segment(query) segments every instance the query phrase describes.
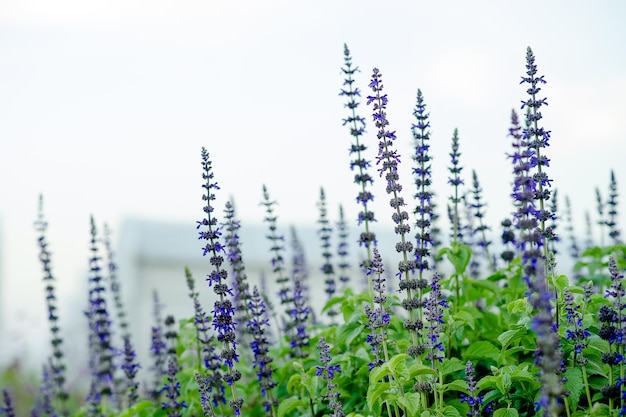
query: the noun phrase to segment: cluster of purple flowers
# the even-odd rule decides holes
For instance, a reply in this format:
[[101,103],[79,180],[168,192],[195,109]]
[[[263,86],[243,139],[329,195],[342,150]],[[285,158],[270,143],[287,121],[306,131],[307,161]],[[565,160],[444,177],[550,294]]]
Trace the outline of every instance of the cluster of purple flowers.
[[326,339],[324,337],[320,337],[317,347],[320,352],[320,360],[322,366],[316,366],[316,376],[320,376],[327,382],[325,394],[323,396],[324,399],[329,401],[328,407],[332,410],[330,417],[344,417],[343,407],[341,402],[339,400],[339,393],[337,390],[337,384],[333,383],[335,377],[335,373],[341,372],[340,364],[330,365],[331,358],[329,350],[330,346],[326,343]]
[[269,345],[266,334],[266,330],[269,326],[269,320],[264,302],[258,289],[255,285],[249,301],[248,307],[251,314],[247,326],[253,339],[250,345],[254,355],[254,359],[253,366],[256,370],[257,378],[259,382],[265,410],[267,413],[273,407],[278,407],[278,401],[273,395],[271,390],[278,384],[272,379],[273,369],[271,365],[273,360],[269,354]]
[[465,403],[470,407],[466,415],[469,417],[479,417],[482,415],[481,410],[481,406],[483,403],[483,396],[479,394],[475,377],[475,371],[471,361],[467,361],[465,371],[466,376],[465,379],[467,386],[468,395],[464,394],[460,394],[461,402]]
[[433,369],[435,366],[435,361],[442,362],[444,357],[441,353],[445,350],[441,338],[441,334],[444,329],[445,320],[444,319],[444,309],[449,308],[447,300],[443,295],[441,291],[440,276],[436,271],[431,278],[430,291],[424,303],[424,316],[425,322],[424,326],[426,333],[426,344],[427,352],[426,359],[433,363]]

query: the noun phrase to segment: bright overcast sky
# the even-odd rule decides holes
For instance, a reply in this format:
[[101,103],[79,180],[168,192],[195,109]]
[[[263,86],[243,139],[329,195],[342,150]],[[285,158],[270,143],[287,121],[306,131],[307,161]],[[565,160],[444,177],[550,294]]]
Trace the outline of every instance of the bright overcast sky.
[[[320,185],[325,187],[332,215],[341,201],[352,219],[356,217],[356,190],[348,167],[350,138],[340,119],[346,116],[339,90],[342,84],[343,44],[347,43],[359,68],[358,86],[365,91],[373,67],[380,68],[389,98],[389,117],[404,162],[401,181],[409,198],[412,112],[417,88],[422,89],[431,114],[434,184],[441,201],[448,195],[446,168],[452,130],[458,127],[466,183],[472,168],[478,171],[488,202],[487,220],[496,226],[510,211],[511,167],[504,154],[511,151],[507,134],[511,109],[519,109],[526,88],[518,84],[524,72],[526,46],[534,48],[540,73],[548,82],[540,93],[549,98],[543,121],[553,140],[546,153],[553,161],[548,173],[561,193],[571,197],[575,216],[581,223],[585,210],[594,210],[594,187],[599,186],[606,196],[610,169],[615,169],[621,197],[626,195],[626,24],[626,1],[598,1],[321,1],[3,0],[0,4],[0,190],[0,272],[4,281],[2,303],[12,296],[4,311],[6,322],[18,300],[43,300],[33,227],[39,192],[44,194],[57,277],[70,280],[86,268],[89,214],[118,230],[126,216],[191,222],[202,215],[200,150],[203,145],[210,151],[217,180],[222,188],[216,204],[220,207],[231,194],[245,222],[260,222],[264,214],[258,204],[263,183],[280,203],[278,213],[283,222],[314,222]],[[377,217],[383,221],[391,215],[379,180]],[[371,151],[377,148],[372,126],[367,137]],[[370,108],[359,108],[371,127]]]

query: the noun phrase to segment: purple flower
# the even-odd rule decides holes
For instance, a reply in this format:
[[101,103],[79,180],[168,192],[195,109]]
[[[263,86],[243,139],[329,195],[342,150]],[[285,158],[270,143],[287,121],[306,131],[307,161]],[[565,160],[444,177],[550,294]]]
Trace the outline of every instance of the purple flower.
[[374,125],[378,128],[379,150],[375,163],[381,167],[377,170],[382,178],[384,173],[387,183],[386,192],[391,196],[390,205],[393,209],[392,219],[395,224],[395,232],[400,238],[400,242],[396,243],[396,251],[402,254],[402,259],[399,263],[397,275],[400,280],[400,289],[406,291],[406,297],[401,305],[409,312],[409,317],[405,323],[405,327],[411,331],[413,344],[407,351],[416,356],[419,351],[417,329],[419,324],[414,315],[414,310],[420,306],[420,300],[414,297],[412,292],[418,288],[418,281],[410,277],[416,268],[413,244],[407,240],[407,236],[411,229],[408,223],[409,215],[403,208],[406,204],[403,198],[400,194],[402,187],[399,182],[398,165],[401,159],[393,147],[396,133],[388,130],[388,125],[386,109],[388,101],[387,96],[382,94],[383,87],[382,80],[382,75],[378,69],[374,67],[370,87],[375,95],[368,96],[368,105],[372,103]]
[[129,408],[138,400],[138,394],[137,392],[139,384],[134,379],[140,367],[136,360],[136,354],[131,344],[130,336],[127,334],[123,336],[124,346],[124,355],[121,367],[126,377],[126,388]]
[[337,384],[334,384],[333,381],[335,374],[341,372],[340,364],[330,365],[331,358],[330,356],[329,347],[324,337],[320,337],[319,342],[317,346],[320,352],[320,361],[323,366],[316,366],[316,376],[320,376],[323,380],[327,381],[326,390],[325,394],[323,396],[324,399],[329,401],[329,408],[332,410],[331,417],[344,417],[343,408],[342,404],[339,400],[339,393],[337,390]]
[[3,405],[0,409],[0,413],[5,417],[15,417],[15,412],[13,406],[11,397],[8,390],[7,389],[3,389]]
[[580,311],[581,306],[575,303],[574,297],[568,287],[563,290],[563,308],[566,313],[566,320],[569,327],[566,331],[566,339],[574,341],[574,362],[580,365],[585,365],[588,361],[584,356],[582,351],[587,345],[586,341],[591,335],[588,328],[584,327],[582,314]]
[[551,227],[546,226],[546,221],[554,219],[554,213],[545,207],[545,202],[550,199],[550,189],[552,181],[544,171],[549,165],[549,159],[542,153],[542,149],[549,146],[550,132],[539,126],[539,122],[542,118],[541,108],[547,104],[546,98],[538,98],[537,94],[542,90],[538,85],[546,83],[543,76],[536,77],[537,69],[535,62],[535,57],[530,47],[528,47],[526,57],[526,76],[522,76],[521,84],[527,84],[527,91],[528,97],[526,101],[522,101],[522,109],[527,108],[526,117],[526,128],[523,132],[523,139],[528,147],[528,152],[526,160],[530,176],[525,179],[533,182],[526,191],[532,190],[533,194],[531,198],[538,203],[539,208],[534,207],[528,214],[533,216],[538,222],[533,233],[532,242],[543,249],[543,258],[547,259],[548,251],[547,242],[555,238],[555,234]]
[[468,403],[469,409],[466,415],[469,417],[480,417],[481,413],[480,409],[483,402],[483,396],[478,394],[477,384],[475,378],[475,371],[472,362],[468,361],[466,364],[465,373],[466,375],[465,379],[467,384],[468,395],[464,394],[460,394],[462,404],[463,403]]
[[377,248],[374,247],[372,265],[368,270],[368,275],[372,276],[371,280],[373,283],[375,309],[373,311],[369,303],[364,306],[368,322],[366,327],[371,330],[367,337],[367,341],[372,347],[372,352],[376,360],[368,364],[370,371],[374,368],[384,363],[384,358],[380,355],[384,355],[383,343],[385,343],[386,331],[391,321],[391,314],[386,310],[385,305],[387,298],[385,294],[385,278],[383,274],[384,268],[380,254]]
[[247,326],[253,339],[250,345],[254,355],[254,359],[253,366],[256,370],[257,379],[259,383],[265,409],[268,413],[272,407],[278,407],[278,401],[273,395],[271,390],[278,384],[272,379],[273,369],[271,365],[273,360],[269,354],[269,344],[264,332],[269,326],[269,320],[263,299],[259,292],[258,287],[254,286],[253,292],[249,302],[249,309],[251,313]]
[[430,292],[425,300],[424,309],[424,313],[425,321],[424,328],[426,332],[426,346],[427,352],[426,359],[432,362],[434,369],[435,365],[435,361],[442,362],[444,357],[441,353],[445,350],[440,337],[443,330],[445,322],[443,317],[444,313],[444,308],[449,308],[447,300],[441,292],[440,278],[439,273],[434,272],[430,286]]
[[556,325],[552,312],[552,292],[548,289],[543,266],[540,262],[537,269],[537,274],[530,284],[531,296],[530,301],[535,312],[532,323],[532,328],[536,335],[537,348],[535,354],[535,364],[541,368],[538,374],[541,385],[540,397],[536,408],[543,410],[543,417],[558,415],[562,405],[562,398],[565,393],[563,385],[563,366],[559,335],[556,331]]

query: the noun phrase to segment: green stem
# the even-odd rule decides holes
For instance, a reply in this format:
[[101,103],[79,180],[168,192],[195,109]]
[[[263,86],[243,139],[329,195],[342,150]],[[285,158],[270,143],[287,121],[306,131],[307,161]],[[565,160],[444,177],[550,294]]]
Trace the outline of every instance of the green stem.
[[586,368],[585,365],[581,366],[583,376],[583,380],[585,388],[588,405],[588,407],[590,410],[592,406],[592,402],[588,379]]

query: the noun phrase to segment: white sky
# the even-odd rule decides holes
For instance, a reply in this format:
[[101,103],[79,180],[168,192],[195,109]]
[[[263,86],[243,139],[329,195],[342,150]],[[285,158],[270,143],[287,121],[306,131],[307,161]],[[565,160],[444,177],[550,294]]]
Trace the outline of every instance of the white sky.
[[[206,145],[214,161],[215,176],[222,187],[218,207],[232,194],[245,222],[260,222],[264,214],[258,204],[263,183],[279,203],[280,222],[314,222],[320,185],[325,187],[331,211],[342,201],[350,218],[356,218],[355,189],[348,166],[350,138],[340,119],[347,116],[338,93],[342,83],[343,43],[349,44],[355,62],[362,70],[357,81],[365,92],[372,67],[380,67],[389,98],[389,121],[398,134],[406,199],[412,191],[409,174],[411,149],[410,127],[417,88],[421,88],[431,113],[434,184],[442,203],[448,194],[446,170],[452,130],[458,126],[466,183],[473,168],[478,171],[489,205],[486,219],[495,226],[509,213],[510,164],[504,156],[510,149],[507,133],[511,108],[519,109],[525,88],[518,83],[524,71],[526,46],[533,47],[539,69],[548,82],[542,90],[550,103],[544,112],[544,126],[553,133],[547,153],[554,163],[548,172],[561,193],[570,195],[578,222],[586,209],[594,211],[594,187],[599,185],[606,196],[610,168],[615,169],[621,196],[626,195],[626,116],[626,4],[622,1],[388,1],[284,1],[3,0],[0,4],[0,265],[4,326],[12,329],[17,320],[45,320],[40,311],[29,308],[44,301],[33,227],[39,192],[44,193],[55,272],[61,284],[60,298],[69,297],[72,285],[87,266],[90,213],[117,230],[127,216],[194,222],[202,214],[200,148]],[[375,186],[379,202],[376,213],[381,223],[388,223],[390,214],[381,180]],[[368,137],[372,160],[377,147],[372,126]],[[360,112],[371,126],[370,109],[363,105]]]

